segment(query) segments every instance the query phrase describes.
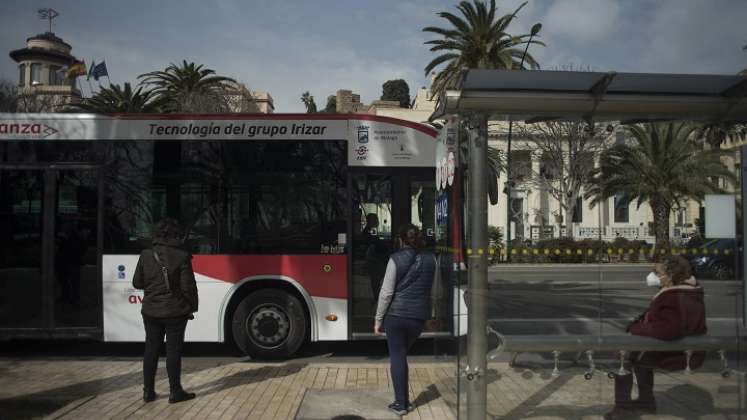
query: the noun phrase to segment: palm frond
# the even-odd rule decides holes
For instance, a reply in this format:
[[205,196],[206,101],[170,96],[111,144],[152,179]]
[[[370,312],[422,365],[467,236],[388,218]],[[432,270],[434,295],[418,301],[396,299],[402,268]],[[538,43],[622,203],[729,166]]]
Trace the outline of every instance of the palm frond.
[[167,112],[189,112],[193,111],[206,112],[225,112],[229,109],[224,94],[236,86],[236,81],[231,78],[217,75],[215,71],[194,63],[185,60],[179,65],[171,63],[164,70],[145,73],[138,76],[141,86],[148,86],[163,105],[162,108]]
[[[431,90],[437,95],[450,84],[456,83],[463,71],[470,68],[497,69],[519,69],[523,52],[515,47],[528,44],[545,45],[541,41],[529,40],[529,35],[522,35],[516,38],[506,32],[507,28],[527,3],[523,2],[511,13],[498,17],[495,0],[491,0],[489,4],[480,0],[471,1],[461,1],[456,7],[461,16],[448,12],[441,12],[437,15],[449,22],[450,27],[442,28],[431,26],[424,28],[423,31],[441,35],[441,39],[432,40],[425,43],[433,52],[450,51],[449,55],[441,55],[426,65],[425,70],[426,75],[444,64],[436,78]],[[535,58],[528,53],[524,59],[527,68],[540,68]]]

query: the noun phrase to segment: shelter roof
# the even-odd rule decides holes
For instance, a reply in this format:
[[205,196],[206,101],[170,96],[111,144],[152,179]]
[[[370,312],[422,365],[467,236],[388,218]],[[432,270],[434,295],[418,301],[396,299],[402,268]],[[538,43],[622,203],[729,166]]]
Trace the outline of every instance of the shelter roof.
[[551,119],[581,119],[598,121],[617,120],[625,122],[667,120],[691,120],[725,122],[747,122],[747,76],[725,75],[699,75],[687,74],[543,71],[469,70],[462,81],[460,89],[448,90],[441,95],[438,106],[431,119],[439,118],[448,114],[487,113],[493,118],[508,117],[532,122]]

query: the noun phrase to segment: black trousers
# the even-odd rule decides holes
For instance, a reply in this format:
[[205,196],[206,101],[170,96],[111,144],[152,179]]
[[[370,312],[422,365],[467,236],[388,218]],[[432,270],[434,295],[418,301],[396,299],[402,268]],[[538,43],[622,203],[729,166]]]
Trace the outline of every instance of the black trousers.
[[171,318],[153,318],[143,315],[144,324],[146,335],[143,363],[144,391],[154,390],[155,378],[160,351],[166,335],[166,346],[167,370],[171,393],[181,389],[181,359],[183,348],[185,331],[187,323],[187,317]]
[[631,395],[633,384],[633,374],[638,385],[638,403],[655,404],[654,391],[654,370],[657,364],[657,355],[653,352],[644,352],[641,356],[641,352],[632,352],[629,359],[631,366],[632,374],[621,376],[619,375],[615,377],[615,405],[623,407],[629,406],[632,402]]
[[394,402],[403,407],[410,403],[409,398],[409,371],[407,359],[407,354],[410,348],[419,336],[423,330],[424,324],[423,320],[386,315],[383,323],[385,331],[390,358],[390,372],[392,380],[395,400]]

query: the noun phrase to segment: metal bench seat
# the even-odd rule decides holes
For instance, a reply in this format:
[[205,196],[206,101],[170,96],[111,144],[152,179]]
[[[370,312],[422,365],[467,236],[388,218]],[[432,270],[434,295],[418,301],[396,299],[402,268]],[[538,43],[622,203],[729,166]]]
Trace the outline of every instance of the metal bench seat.
[[577,353],[576,362],[585,352],[588,363],[588,369],[583,376],[590,380],[597,369],[594,360],[594,353],[616,353],[620,361],[620,368],[616,371],[610,371],[606,374],[611,378],[617,375],[624,375],[630,373],[624,366],[626,353],[634,351],[682,351],[687,355],[685,373],[691,373],[690,364],[690,357],[694,351],[718,352],[722,365],[721,372],[722,376],[727,377],[731,374],[726,357],[726,351],[740,351],[747,350],[747,336],[715,336],[711,335],[691,336],[669,341],[646,337],[627,335],[598,336],[586,335],[504,335],[488,326],[488,332],[495,335],[498,339],[498,346],[487,354],[490,361],[497,358],[499,354],[506,352],[513,354],[509,365],[513,366],[519,353],[538,352],[551,352],[554,357],[554,364],[553,375],[557,376],[559,372],[558,364],[560,354],[564,352],[572,352]]

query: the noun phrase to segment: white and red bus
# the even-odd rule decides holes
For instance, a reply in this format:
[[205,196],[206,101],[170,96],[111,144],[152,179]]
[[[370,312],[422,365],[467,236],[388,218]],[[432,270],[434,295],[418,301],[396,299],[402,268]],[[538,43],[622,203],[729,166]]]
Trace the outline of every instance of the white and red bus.
[[[185,333],[188,341],[215,342],[234,341],[246,354],[286,358],[307,341],[371,338],[377,276],[382,275],[397,227],[405,222],[420,225],[430,240],[435,240],[435,154],[438,132],[430,126],[389,118],[356,114],[170,115],[0,114],[0,338],[77,337],[116,342],[142,341],[144,337],[140,313],[142,292],[132,288],[131,281],[140,250],[150,246],[152,226],[165,216],[178,219],[187,229],[186,245],[192,253],[201,307]],[[430,335],[450,335],[454,330],[453,307],[459,293],[441,283]]]

